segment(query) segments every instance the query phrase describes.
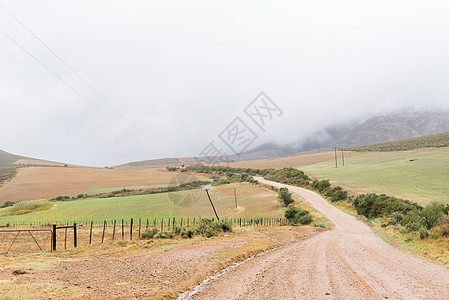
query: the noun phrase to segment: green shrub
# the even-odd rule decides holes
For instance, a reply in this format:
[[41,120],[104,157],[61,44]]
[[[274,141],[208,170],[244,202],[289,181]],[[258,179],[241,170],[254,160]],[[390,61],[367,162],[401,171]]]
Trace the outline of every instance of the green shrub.
[[421,220],[421,224],[427,228],[428,229],[430,229],[437,225],[439,221],[443,219],[447,214],[446,210],[446,206],[440,203],[434,202],[433,202],[428,205],[420,212]]
[[268,173],[262,175],[265,179],[283,183],[288,184],[300,186],[306,186],[310,183],[310,179],[303,171],[293,168],[285,168],[278,170],[262,170],[261,174],[262,173],[266,172]]
[[419,230],[420,237],[421,239],[425,239],[425,238],[429,237],[429,233],[427,229],[428,228],[422,227],[420,227]]
[[404,215],[402,213],[398,212],[393,212],[389,221],[388,222],[389,225],[396,225],[400,223],[404,217]]
[[202,231],[202,235],[208,238],[215,236],[218,236],[217,230],[216,232],[213,228],[209,227],[207,228],[206,228]]
[[287,206],[294,202],[294,201],[292,198],[292,193],[286,188],[280,188],[279,190],[278,199],[283,205]]
[[299,217],[297,222],[302,225],[306,225],[311,223],[313,220],[312,216],[309,214],[305,215]]
[[321,193],[325,192],[325,191],[331,187],[329,180],[324,180],[318,181],[320,180],[315,180],[313,183],[313,189],[316,190]]
[[394,212],[399,212],[405,214],[412,210],[421,210],[422,208],[419,204],[410,202],[410,201],[384,195],[370,194],[360,196],[355,199],[353,204],[356,209],[358,214],[362,215],[370,219],[389,216]]
[[141,238],[144,239],[149,239],[154,238],[154,236],[160,232],[157,228],[152,228],[154,229],[148,229],[144,232],[141,234]]
[[183,228],[182,232],[181,233],[181,237],[184,238],[193,238],[196,234],[196,232],[194,228]]
[[174,236],[173,232],[167,231],[161,231],[163,232],[159,232],[153,236],[155,237],[153,238],[159,238],[164,239],[173,238]]
[[7,201],[1,206],[0,207],[0,208],[4,208],[12,206],[16,203],[11,201]]
[[180,236],[183,238],[191,238],[197,235],[201,235],[209,238],[215,236],[217,236],[219,232],[232,232],[232,223],[227,220],[214,221],[210,219],[201,219],[198,224],[193,227],[181,228],[178,224],[169,230],[161,232],[158,228],[148,229],[141,235],[142,239],[163,238],[172,238],[176,236]]
[[338,202],[336,201],[346,200],[348,197],[348,192],[343,190],[340,186],[337,186],[337,187],[330,189],[326,192],[326,196],[329,197],[332,202]]
[[289,220],[289,221],[294,219],[296,215],[300,210],[299,208],[292,206],[291,206],[285,211],[284,215],[287,220]]
[[288,222],[293,225],[296,224],[306,225],[311,223],[313,218],[311,216],[309,211],[300,209],[296,207],[291,206],[285,211],[284,215]]
[[441,231],[441,236],[444,237],[449,237],[449,216],[447,216],[442,220]]
[[223,232],[232,232],[232,223],[229,221],[225,220],[221,220],[213,223],[213,228],[216,230]]
[[401,225],[405,227],[410,231],[415,231],[419,229],[421,221],[421,218],[418,210],[411,210],[413,211],[409,211],[402,219],[400,223]]

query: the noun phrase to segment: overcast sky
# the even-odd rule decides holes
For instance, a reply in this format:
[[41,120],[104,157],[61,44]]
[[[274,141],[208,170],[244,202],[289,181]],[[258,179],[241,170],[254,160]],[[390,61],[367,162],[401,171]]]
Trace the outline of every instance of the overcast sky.
[[[107,166],[139,160],[163,157],[196,156],[212,141],[219,143],[218,135],[235,117],[241,117],[260,138],[252,145],[270,141],[281,143],[291,142],[334,123],[359,119],[400,109],[447,108],[449,104],[449,1],[443,1],[223,1],[118,1],[0,0],[3,5],[104,97],[107,103],[79,79],[0,6],[0,28],[59,77],[52,74],[0,31],[0,149],[20,155],[86,165]],[[264,133],[246,118],[243,110],[263,90],[283,111],[282,116],[269,122]],[[65,84],[62,80],[79,92],[85,99]]]

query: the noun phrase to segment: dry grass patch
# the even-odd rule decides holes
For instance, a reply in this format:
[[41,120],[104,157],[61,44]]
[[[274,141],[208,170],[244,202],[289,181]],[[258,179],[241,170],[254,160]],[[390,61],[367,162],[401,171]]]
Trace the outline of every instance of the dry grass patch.
[[[321,229],[310,227],[284,227],[235,228],[235,233],[225,234],[209,239],[198,237],[191,239],[182,239],[117,242],[89,247],[85,246],[51,254],[27,255],[0,259],[0,266],[2,278],[0,282],[0,294],[5,298],[44,298],[63,299],[80,297],[102,299],[114,297],[123,298],[173,298],[197,284],[204,278],[235,262],[269,249],[313,235]],[[27,274],[17,275],[11,274],[14,269],[24,270]]]

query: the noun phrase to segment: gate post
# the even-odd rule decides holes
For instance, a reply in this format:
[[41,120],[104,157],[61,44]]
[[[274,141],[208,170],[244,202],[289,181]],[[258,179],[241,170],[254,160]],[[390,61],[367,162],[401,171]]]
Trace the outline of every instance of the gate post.
[[53,224],[52,239],[52,250],[55,251],[56,251],[56,224]]
[[74,232],[74,246],[76,249],[77,245],[77,225],[75,222],[73,226]]

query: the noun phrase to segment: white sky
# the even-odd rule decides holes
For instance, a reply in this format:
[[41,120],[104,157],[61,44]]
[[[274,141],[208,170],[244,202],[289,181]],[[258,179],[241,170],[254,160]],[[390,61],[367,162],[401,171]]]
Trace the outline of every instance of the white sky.
[[161,157],[195,156],[237,116],[244,117],[243,110],[262,90],[284,110],[284,115],[269,124],[265,133],[257,131],[260,138],[254,145],[269,141],[281,143],[291,142],[334,123],[362,118],[404,108],[449,108],[449,58],[449,1],[167,1],[62,1],[0,0],[9,10],[94,87],[121,113],[117,113],[67,69],[0,7],[0,29],[9,35],[109,116],[105,116],[75,93],[0,32],[0,149],[22,155],[79,164],[102,166]]

